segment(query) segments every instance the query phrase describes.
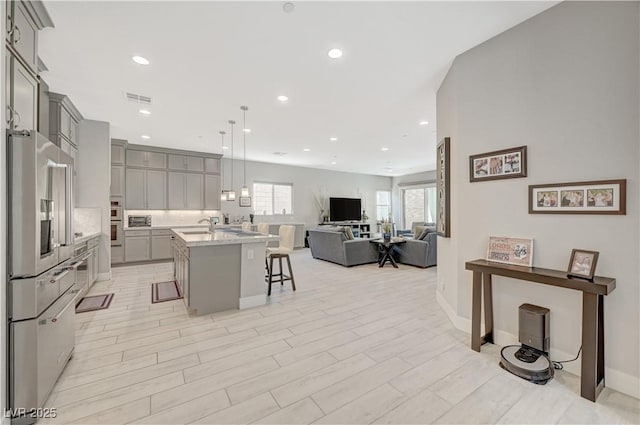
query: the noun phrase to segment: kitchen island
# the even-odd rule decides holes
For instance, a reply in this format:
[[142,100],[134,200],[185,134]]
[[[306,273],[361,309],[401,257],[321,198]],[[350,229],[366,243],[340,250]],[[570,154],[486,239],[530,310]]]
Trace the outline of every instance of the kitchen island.
[[243,309],[266,304],[265,274],[266,243],[279,240],[278,236],[270,235],[230,228],[216,228],[213,232],[203,229],[175,228],[171,230],[174,236],[174,275],[183,295],[185,304],[191,313],[199,315],[234,309]]

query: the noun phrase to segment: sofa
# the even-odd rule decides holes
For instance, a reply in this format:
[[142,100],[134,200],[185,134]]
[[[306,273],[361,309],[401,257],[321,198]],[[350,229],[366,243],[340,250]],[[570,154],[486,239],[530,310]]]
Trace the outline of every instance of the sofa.
[[438,265],[437,264],[437,234],[434,229],[431,233],[430,231],[423,240],[412,239],[408,239],[406,243],[397,245],[394,249],[398,262],[404,264],[416,266],[424,268]]
[[352,240],[348,240],[344,232],[331,228],[333,229],[310,229],[308,239],[309,245],[313,258],[319,259],[339,264],[348,267],[365,264],[378,262],[378,256],[377,245],[372,243],[367,239],[357,238]]

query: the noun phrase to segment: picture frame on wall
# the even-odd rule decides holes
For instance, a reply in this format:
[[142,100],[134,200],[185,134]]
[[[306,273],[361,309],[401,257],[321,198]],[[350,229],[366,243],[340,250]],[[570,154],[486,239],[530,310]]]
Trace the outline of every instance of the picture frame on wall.
[[524,238],[502,237],[490,236],[487,251],[487,261],[521,266],[532,267],[533,263],[533,238]]
[[616,180],[607,180],[537,185],[529,185],[529,214],[603,214],[626,215],[626,179],[618,179]]
[[251,197],[239,197],[239,206],[242,207],[251,207]]
[[470,183],[471,182],[527,177],[527,146],[520,146],[512,148],[473,155],[469,156]]
[[589,280],[593,280],[599,255],[599,252],[595,251],[590,251],[578,249],[573,249],[569,263],[567,276],[581,278]]
[[436,226],[437,236],[449,238],[451,233],[450,211],[450,138],[446,137],[438,143],[436,160],[437,162],[437,215]]

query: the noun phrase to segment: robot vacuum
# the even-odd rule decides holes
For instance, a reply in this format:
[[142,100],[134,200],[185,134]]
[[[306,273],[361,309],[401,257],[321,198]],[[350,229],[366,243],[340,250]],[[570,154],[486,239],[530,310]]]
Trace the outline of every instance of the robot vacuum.
[[534,348],[526,346],[511,345],[504,347],[501,351],[501,360],[499,364],[502,368],[515,375],[536,384],[543,385],[553,378],[554,374],[554,368],[552,363],[546,354]]

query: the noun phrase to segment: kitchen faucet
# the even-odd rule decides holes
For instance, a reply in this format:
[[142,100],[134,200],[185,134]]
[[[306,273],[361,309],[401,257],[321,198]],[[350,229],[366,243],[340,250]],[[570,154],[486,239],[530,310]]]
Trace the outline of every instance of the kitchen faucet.
[[215,228],[215,224],[219,221],[218,217],[212,216],[211,217],[199,220],[198,223],[199,224],[203,222],[207,222],[209,225],[209,230],[210,232],[214,232]]

